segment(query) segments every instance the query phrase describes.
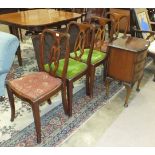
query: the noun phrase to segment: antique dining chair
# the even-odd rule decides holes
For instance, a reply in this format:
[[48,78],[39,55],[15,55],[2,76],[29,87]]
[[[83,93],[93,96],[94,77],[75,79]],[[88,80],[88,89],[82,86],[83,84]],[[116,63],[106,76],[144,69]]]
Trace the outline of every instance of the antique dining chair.
[[[34,44],[37,44],[38,50],[38,55],[37,55],[40,68],[40,72],[34,72],[24,76],[20,78],[9,81],[8,80],[7,86],[8,94],[11,107],[11,121],[14,121],[15,115],[15,110],[14,99],[13,95],[15,95],[21,99],[28,102],[32,109],[34,120],[37,136],[37,143],[41,143],[41,122],[40,118],[39,105],[45,101],[48,101],[49,105],[51,102],[50,98],[61,90],[62,97],[62,101],[65,113],[67,114],[67,109],[68,109],[67,105],[66,92],[66,80],[69,55],[68,43],[69,39],[69,35],[52,31],[47,29],[45,29],[41,34],[33,38]],[[64,66],[60,68],[62,69],[61,75],[61,79],[56,76],[56,73],[60,65],[60,61],[62,50],[61,51],[62,46],[65,54],[64,62]],[[53,66],[48,68],[48,72],[44,67],[44,65],[49,66]]]
[[[132,17],[134,21],[134,25],[133,29],[135,32],[135,36],[138,37],[143,38],[150,41],[151,42],[149,47],[148,50],[148,56],[152,57],[155,63],[155,31],[152,31],[152,27],[151,26],[152,24],[155,25],[155,22],[150,22],[150,19],[149,18],[147,9],[143,8],[139,9],[139,8],[137,9],[133,9],[132,13]],[[155,81],[155,74],[154,72],[154,77],[153,81]]]
[[[94,45],[95,33],[93,25],[92,25],[88,23],[79,23],[81,24],[74,22],[70,22],[67,27],[67,31],[70,35],[70,52],[71,50],[70,56],[73,60],[82,62],[85,66],[87,66],[85,71],[84,73],[86,76],[86,94],[91,97],[92,96],[91,93],[92,85],[93,83],[91,81],[91,66],[90,66],[92,59],[92,54]],[[68,90],[72,88],[72,83],[71,81],[75,81],[75,79],[74,79],[70,81],[70,85],[71,85],[69,89],[68,87]],[[97,61],[95,60],[93,59],[93,61]]]
[[15,57],[15,54],[19,45],[19,41],[17,37],[11,34],[3,32],[0,32],[0,101],[3,101],[4,100],[5,92],[5,85],[6,77],[11,67]]
[[[93,25],[95,28],[94,45],[94,46],[91,58],[90,69],[90,96],[93,97],[93,90],[94,86],[95,74],[96,67],[100,66],[102,64],[104,67],[104,78],[105,80],[106,71],[105,73],[107,55],[106,52],[107,42],[105,40],[106,31],[105,27],[107,23],[111,21],[110,20],[106,18],[94,16],[92,18],[91,16],[89,23]],[[84,56],[82,60],[82,61],[86,63],[87,62],[88,54],[88,49],[85,49],[84,52]]]
[[111,22],[110,23],[109,33],[110,41],[111,41],[118,38],[122,37],[126,37],[128,33],[130,36],[130,30],[129,28],[130,24],[129,26],[130,22],[130,18],[127,14],[123,13],[113,12],[107,12],[106,15],[107,18],[110,18]]
[[[90,44],[91,48],[90,49],[88,61],[88,63],[86,64],[81,61],[81,57],[83,56],[83,50],[85,46],[85,43],[88,38],[86,37],[88,36],[87,34],[92,31],[92,26],[89,24],[82,24],[74,22],[71,22],[69,28],[68,32],[70,36],[69,42],[70,52],[73,51],[74,47],[73,49],[74,46],[76,50],[79,50],[80,54],[78,55],[76,55],[76,59],[69,58],[67,74],[65,80],[66,80],[67,90],[68,108],[68,115],[71,116],[72,114],[73,87],[73,82],[77,81],[77,80],[86,75],[86,93],[89,94],[89,72],[88,68],[91,55],[93,46],[92,47],[91,45],[93,45],[93,39],[91,39],[91,43]],[[61,78],[62,78],[62,74],[63,70],[64,62],[63,56],[62,58],[59,62],[59,66],[57,70],[56,75]],[[47,71],[49,71],[50,66],[47,64],[45,64],[43,68]],[[33,43],[36,53],[39,53],[38,52],[38,45],[34,44]],[[71,29],[71,25],[73,26]],[[72,28],[75,27],[76,29]],[[39,69],[41,69],[40,66]],[[35,54],[37,55],[39,54]],[[63,51],[63,48],[62,49]]]

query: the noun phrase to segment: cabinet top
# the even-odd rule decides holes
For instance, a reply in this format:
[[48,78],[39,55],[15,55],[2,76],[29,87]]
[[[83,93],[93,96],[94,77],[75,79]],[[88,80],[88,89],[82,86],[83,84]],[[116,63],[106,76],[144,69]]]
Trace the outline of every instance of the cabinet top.
[[140,51],[147,50],[150,44],[150,42],[146,40],[141,38],[131,37],[127,37],[125,38],[119,38],[111,42],[109,45],[111,47],[122,49],[134,52],[138,52]]

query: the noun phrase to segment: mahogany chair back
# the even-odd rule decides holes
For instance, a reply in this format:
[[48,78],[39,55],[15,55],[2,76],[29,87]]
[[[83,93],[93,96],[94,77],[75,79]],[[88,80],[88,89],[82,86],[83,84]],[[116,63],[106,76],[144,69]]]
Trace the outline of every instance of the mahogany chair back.
[[[63,69],[62,76],[60,77],[64,78],[66,77],[68,61],[69,57],[69,35],[66,33],[62,33],[54,31],[48,30],[50,29],[45,29],[42,33],[32,38],[35,52],[36,57],[39,69],[41,71],[49,72],[52,76],[56,76],[56,73],[59,66],[59,60],[63,58],[65,59],[64,67]],[[49,66],[53,65],[52,66],[52,67]]]
[[110,16],[111,22],[110,38],[110,40],[112,40],[118,38],[120,32],[121,34],[122,30],[121,27],[121,23],[122,19],[124,21],[126,21],[124,27],[123,32],[124,30],[123,35],[125,38],[127,33],[128,33],[129,29],[129,25],[130,17],[128,15],[121,13],[112,12],[108,12],[107,11],[106,16]]
[[[71,34],[70,35],[70,42],[69,40],[70,47],[70,51],[75,53],[75,57],[74,59],[78,61],[81,61],[81,59],[84,54],[84,49],[89,48],[90,50],[87,61],[87,64],[89,64],[91,60],[91,57],[93,49],[95,33],[94,30],[95,32],[94,26],[88,23],[84,23],[70,22],[67,27],[67,33]],[[80,54],[77,53],[81,52],[80,53]]]

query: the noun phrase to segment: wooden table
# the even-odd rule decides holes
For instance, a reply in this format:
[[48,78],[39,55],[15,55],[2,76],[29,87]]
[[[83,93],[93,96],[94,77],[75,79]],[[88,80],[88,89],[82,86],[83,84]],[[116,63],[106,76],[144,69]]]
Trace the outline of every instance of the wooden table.
[[131,92],[132,88],[138,80],[137,91],[139,91],[139,86],[142,79],[145,65],[145,62],[147,54],[147,50],[149,46],[149,41],[144,40],[144,39],[132,37],[127,37],[125,38],[120,38],[116,40],[109,44],[108,49],[108,55],[109,53],[108,60],[107,68],[106,87],[106,92],[108,96],[109,89],[109,85],[111,80],[114,79],[123,82],[126,88],[127,92],[126,98],[124,106],[128,107],[128,99]]
[[[75,21],[80,18],[81,18],[81,14],[70,12],[59,11],[52,9],[35,9],[33,10],[21,11],[12,13],[4,14],[0,15],[0,23],[8,25],[10,28],[10,32],[15,35],[19,38],[18,29],[19,28],[25,29],[30,31],[39,32],[46,28],[50,28],[55,26],[58,27],[64,24],[66,24],[70,22],[71,21]],[[18,60],[20,65],[22,65],[21,51],[19,46],[17,52]]]

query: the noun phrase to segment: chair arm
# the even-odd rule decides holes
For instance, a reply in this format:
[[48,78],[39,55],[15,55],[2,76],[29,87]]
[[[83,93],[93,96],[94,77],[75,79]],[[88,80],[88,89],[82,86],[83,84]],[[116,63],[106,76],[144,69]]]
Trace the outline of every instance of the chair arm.
[[134,25],[133,29],[134,31],[144,33],[150,33],[154,35],[155,33],[155,31],[149,31],[137,29]]
[[135,32],[144,33],[150,33],[150,35],[145,39],[148,39],[153,36],[154,38],[155,32],[155,31],[149,31],[137,29],[135,25],[133,28],[133,29]]
[[155,25],[155,22],[150,21],[151,26],[152,25]]

